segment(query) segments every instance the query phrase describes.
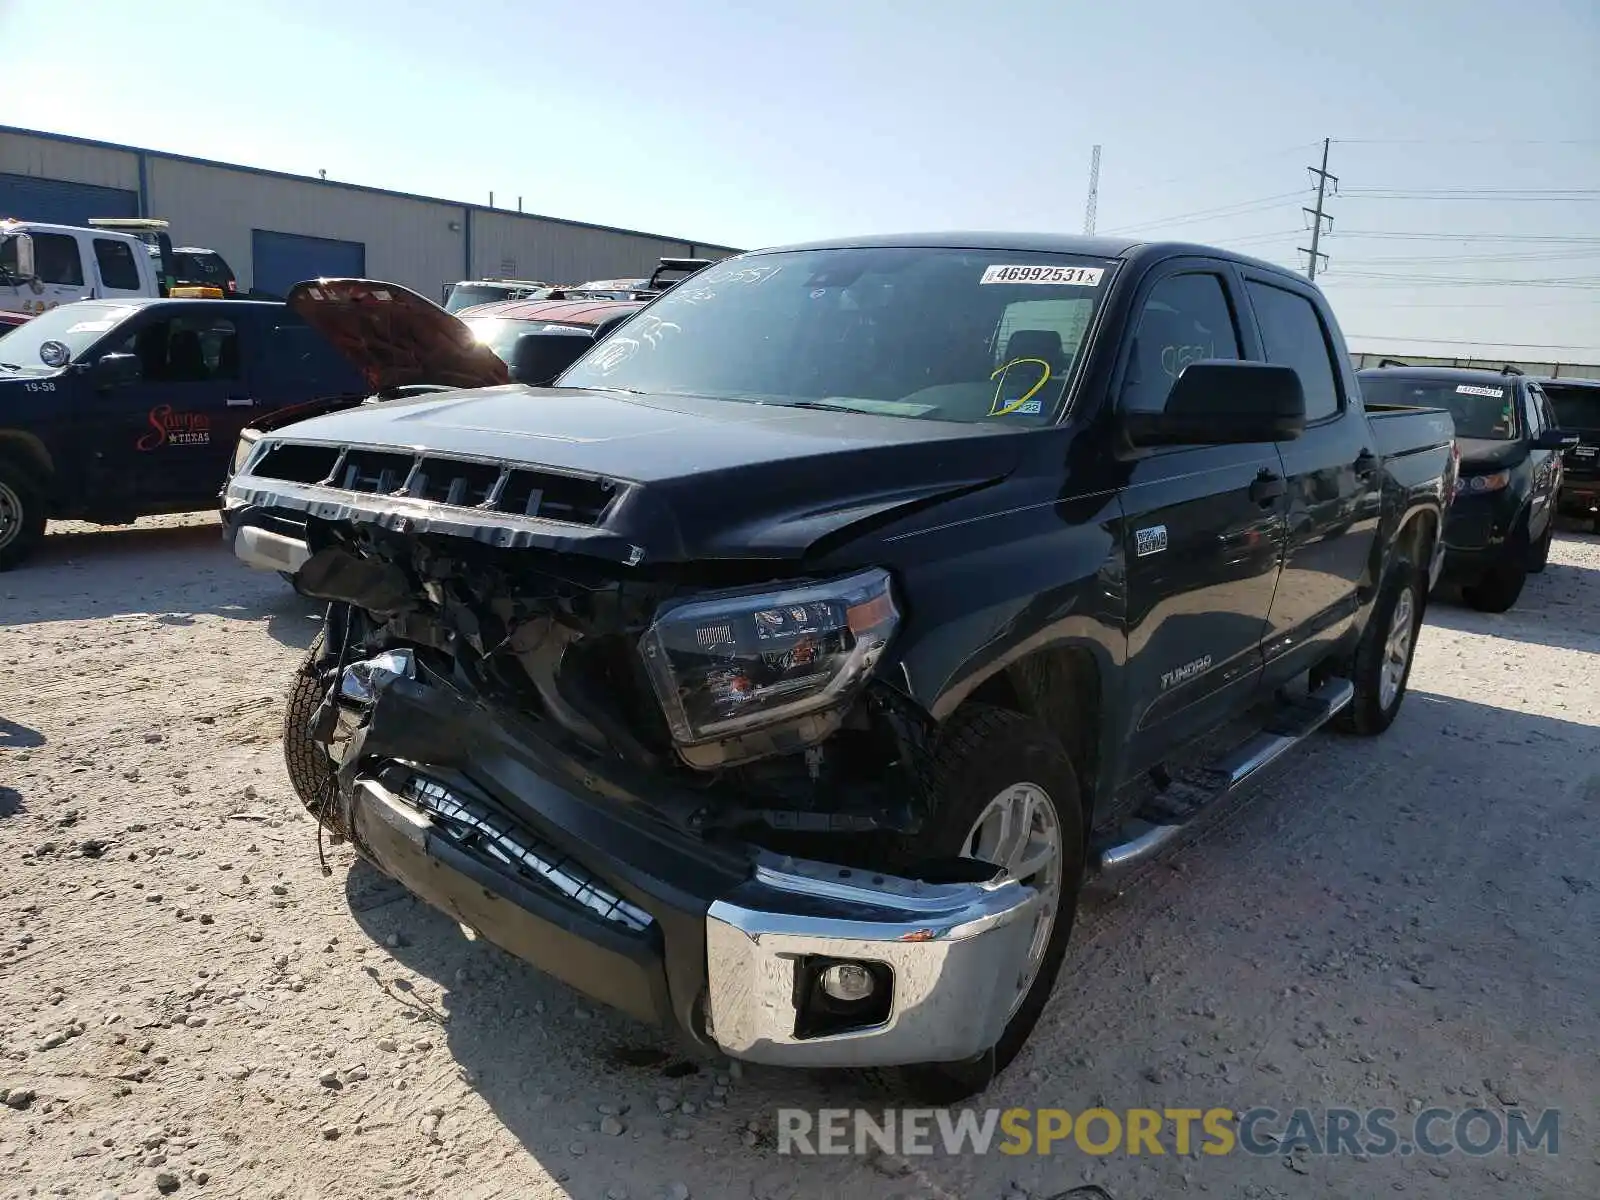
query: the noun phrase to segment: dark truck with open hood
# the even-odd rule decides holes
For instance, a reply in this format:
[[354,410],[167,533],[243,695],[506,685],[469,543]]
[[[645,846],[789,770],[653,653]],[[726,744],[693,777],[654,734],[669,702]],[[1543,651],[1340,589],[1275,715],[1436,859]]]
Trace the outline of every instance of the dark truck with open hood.
[[[1363,735],[1383,731],[1400,708],[1456,472],[1450,417],[1440,409],[1365,409],[1333,315],[1317,289],[1280,268],[1207,247],[988,233],[883,237],[749,253],[700,272],[613,329],[548,388],[505,386],[425,395],[315,418],[262,438],[227,489],[237,522],[299,518],[311,548],[295,587],[329,605],[324,630],[293,682],[284,742],[293,784],[323,827],[462,924],[597,999],[741,1059],[776,1064],[887,1069],[908,1092],[948,1100],[981,1089],[1022,1047],[1053,988],[1085,874],[1137,862],[1330,718]],[[1192,746],[1227,725],[1249,735],[1222,757],[1199,762]]]

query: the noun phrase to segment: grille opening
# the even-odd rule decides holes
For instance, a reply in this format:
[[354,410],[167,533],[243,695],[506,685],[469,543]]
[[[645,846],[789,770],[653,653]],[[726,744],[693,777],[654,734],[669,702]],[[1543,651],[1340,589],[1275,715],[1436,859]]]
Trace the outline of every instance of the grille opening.
[[259,477],[309,484],[318,483],[327,478],[337,462],[338,450],[334,447],[294,444],[274,445],[251,473]]
[[488,464],[424,457],[411,483],[409,495],[436,502],[469,507],[483,504],[489,497],[501,473],[500,467]]
[[347,453],[339,486],[346,490],[380,494],[391,494],[399,490],[409,475],[414,461],[411,455],[352,449]]
[[500,511],[557,521],[588,525],[597,525],[615,492],[614,486],[608,481],[581,478],[531,470],[512,470],[497,506]]

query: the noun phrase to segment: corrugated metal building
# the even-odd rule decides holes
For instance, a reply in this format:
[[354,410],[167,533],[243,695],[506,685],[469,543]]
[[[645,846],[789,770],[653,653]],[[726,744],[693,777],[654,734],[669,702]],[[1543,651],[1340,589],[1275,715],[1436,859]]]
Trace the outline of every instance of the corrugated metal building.
[[1402,351],[1394,353],[1351,352],[1351,361],[1357,369],[1379,366],[1383,361],[1396,361],[1415,366],[1466,367],[1499,371],[1508,364],[1530,376],[1544,378],[1600,379],[1600,363],[1580,363],[1543,360],[1539,361],[1468,356],[1462,357],[1443,357]]
[[661,257],[719,258],[738,251],[726,247],[426,197],[0,125],[0,216],[79,225],[89,217],[146,216],[168,219],[173,243],[215,249],[232,265],[242,288],[280,295],[295,282],[320,275],[365,275],[402,284],[435,299],[449,283],[465,278],[501,276],[574,283],[590,279],[648,275]]

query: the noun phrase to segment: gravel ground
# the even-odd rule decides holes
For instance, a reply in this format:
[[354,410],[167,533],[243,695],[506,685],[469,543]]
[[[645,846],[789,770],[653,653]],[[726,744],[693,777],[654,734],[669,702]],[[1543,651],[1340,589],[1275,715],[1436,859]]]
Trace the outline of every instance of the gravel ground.
[[335,847],[320,872],[315,838],[284,777],[277,746],[284,682],[315,629],[312,610],[274,576],[246,572],[223,551],[214,523],[197,516],[120,530],[54,529],[37,561],[0,581],[0,1195],[627,1198],[1043,1199],[1093,1180],[1115,1200],[1206,1192],[1221,1197],[1597,1197],[1600,1178],[1600,538],[1566,532],[1513,613],[1493,618],[1441,601],[1430,612],[1404,714],[1375,742],[1320,735],[1268,779],[1118,890],[1092,889],[1055,998],[1029,1048],[982,1102],[998,1106],[1417,1108],[1562,1109],[1559,1153],[1470,1158],[1201,1155],[1091,1158],[1073,1147],[1048,1156],[794,1158],[775,1151],[775,1109],[884,1104],[848,1081],[699,1060],[477,941]]

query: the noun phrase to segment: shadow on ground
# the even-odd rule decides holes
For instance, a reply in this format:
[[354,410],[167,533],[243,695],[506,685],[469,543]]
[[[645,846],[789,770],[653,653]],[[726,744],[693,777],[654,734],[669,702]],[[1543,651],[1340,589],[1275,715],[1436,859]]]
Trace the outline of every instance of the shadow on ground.
[[[1244,1039],[1269,1037],[1290,1074],[1243,1081],[1247,1087],[1318,1089],[1290,1043],[1292,995],[1307,978],[1302,941],[1334,895],[1372,915],[1366,923],[1335,919],[1314,980],[1324,1012],[1387,1013],[1395,1037],[1433,1038],[1440,1022],[1488,1022],[1485,1006],[1510,1001],[1521,1011],[1517,1069],[1500,1063],[1500,1052],[1428,1044],[1465,1078],[1505,1069],[1542,1071],[1541,1103],[1582,1106],[1563,1067],[1564,1041],[1600,986],[1600,963],[1570,932],[1600,925],[1600,728],[1415,690],[1395,726],[1378,739],[1319,733],[1245,793],[1201,817],[1191,838],[1087,902],[1053,998],[1031,1043],[975,1105],[1070,1104],[1100,1094],[1112,1108],[1145,1102],[1152,1087],[1129,1068],[1212,1030],[1221,1007]],[[408,999],[419,1027],[437,1025],[470,1084],[525,1148],[579,1196],[638,1179],[618,1163],[647,1158],[652,1140],[686,1127],[697,1145],[715,1146],[717,1170],[744,1181],[779,1168],[837,1195],[866,1195],[860,1164],[785,1159],[746,1139],[743,1122],[755,1118],[770,1130],[775,1108],[897,1104],[831,1075],[747,1069],[716,1109],[719,1064],[623,1017],[596,1009],[561,984],[479,940],[363,863],[346,879],[347,901],[360,926],[397,960],[445,989],[439,1013]],[[922,1173],[964,1194],[1001,1195],[1010,1177],[1042,1196],[1070,1186],[1065,1164],[1003,1162],[930,1159]],[[629,1134],[620,1141],[575,1130],[575,1122],[599,1122],[602,1105],[626,1105]],[[1235,965],[1198,983],[1172,956],[1175,943]],[[1105,1182],[1112,1195],[1148,1194],[1148,1183],[1113,1162]],[[701,1111],[693,1118],[657,1109],[657,1097],[686,1098]],[[984,1176],[981,1194],[960,1191],[973,1168]],[[1426,1052],[1396,1074],[1433,1069]],[[1433,1079],[1406,1075],[1405,1086],[1422,1094]],[[1525,788],[1530,754],[1541,785]]]
[[46,740],[43,734],[32,728],[0,717],[0,750],[19,750],[36,748],[45,744]]
[[[1600,588],[1600,569],[1551,561],[1541,574],[1530,576],[1520,598],[1509,612],[1498,614],[1480,612],[1466,605],[1456,585],[1442,585],[1430,598],[1426,623],[1460,631],[1565,649],[1600,653],[1600,628],[1592,621],[1593,604],[1584,594]],[[1593,541],[1597,539],[1565,537],[1561,540]]]

